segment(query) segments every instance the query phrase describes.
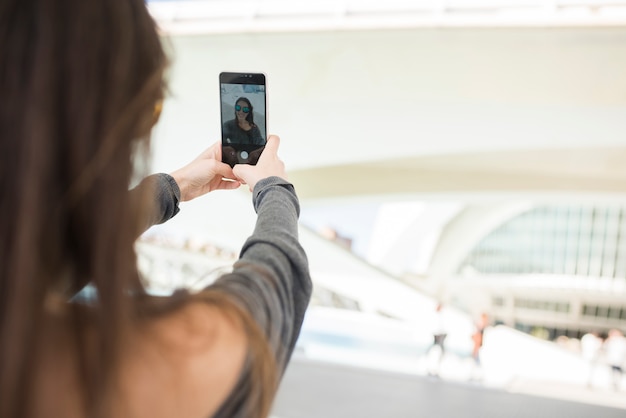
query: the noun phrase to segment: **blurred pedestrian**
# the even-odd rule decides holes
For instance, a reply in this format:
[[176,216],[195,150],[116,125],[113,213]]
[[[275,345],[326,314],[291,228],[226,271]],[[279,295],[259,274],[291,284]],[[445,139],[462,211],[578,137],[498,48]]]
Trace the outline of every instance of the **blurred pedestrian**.
[[487,314],[483,312],[478,320],[475,325],[475,331],[472,336],[473,344],[472,356],[476,364],[480,366],[480,351],[483,345],[484,341],[484,333],[489,321]]
[[598,364],[600,354],[603,342],[599,335],[596,331],[586,333],[580,340],[581,348],[581,354],[587,365],[588,371],[587,382],[587,386],[591,386],[592,384],[594,372]]
[[481,352],[484,342],[484,336],[485,330],[489,323],[489,318],[487,313],[483,312],[478,319],[475,324],[475,329],[472,335],[473,348],[472,349],[472,357],[474,361],[474,367],[471,374],[470,379],[473,380],[477,380],[475,375],[475,371],[478,367],[479,371],[482,367],[481,360]]
[[439,372],[445,352],[445,347],[444,343],[447,336],[443,307],[442,303],[438,303],[435,309],[435,316],[433,324],[433,342],[425,354],[430,358],[433,352],[436,357],[432,361],[436,365],[429,371],[429,375],[435,376],[439,376]]
[[626,338],[620,330],[616,329],[612,329],[609,333],[607,338],[604,344],[604,348],[606,359],[611,369],[612,383],[614,389],[617,390],[621,387],[621,382],[624,372],[624,365],[626,362]]

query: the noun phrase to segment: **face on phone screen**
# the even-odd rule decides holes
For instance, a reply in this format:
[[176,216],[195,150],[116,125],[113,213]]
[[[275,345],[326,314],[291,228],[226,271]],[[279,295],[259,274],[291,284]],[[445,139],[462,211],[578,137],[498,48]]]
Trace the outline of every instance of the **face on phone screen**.
[[222,160],[232,166],[236,164],[256,164],[259,157],[266,143],[267,134],[266,129],[266,94],[265,75],[258,73],[220,73],[220,88],[222,135]]

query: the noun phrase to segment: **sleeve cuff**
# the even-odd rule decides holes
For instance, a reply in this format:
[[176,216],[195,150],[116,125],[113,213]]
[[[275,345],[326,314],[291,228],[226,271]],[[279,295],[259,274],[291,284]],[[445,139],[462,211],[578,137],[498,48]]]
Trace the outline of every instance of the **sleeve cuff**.
[[161,211],[161,218],[157,223],[163,223],[174,217],[180,210],[179,207],[180,198],[181,194],[180,189],[174,178],[168,174],[164,173],[160,173],[155,175],[157,179],[157,197]]

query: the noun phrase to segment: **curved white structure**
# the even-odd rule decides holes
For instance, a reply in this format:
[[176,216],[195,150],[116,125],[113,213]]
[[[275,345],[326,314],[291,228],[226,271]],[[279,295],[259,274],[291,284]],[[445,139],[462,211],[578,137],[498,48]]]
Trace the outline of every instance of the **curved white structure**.
[[[408,267],[394,271],[402,280],[434,297],[454,298],[464,296],[449,290],[455,267],[482,236],[524,208],[541,203],[604,202],[623,206],[626,198],[626,1],[451,1],[420,2],[326,1],[242,1],[150,2],[151,10],[159,20],[173,57],[168,98],[155,137],[155,170],[172,170],[219,138],[218,73],[225,70],[260,71],[267,73],[269,130],[282,136],[281,153],[290,170],[290,179],[296,182],[303,206],[365,201],[383,202],[455,200],[465,208],[442,229],[426,270],[417,273]],[[214,195],[183,208],[192,214],[185,219],[174,219],[169,227],[210,238],[233,252],[243,242],[254,220],[248,197],[244,192]],[[462,302],[468,310],[490,309],[511,325],[518,319],[513,304],[517,293],[503,293],[490,282],[477,280],[460,289],[476,303]],[[585,293],[565,291],[553,297],[582,307],[588,299],[600,304],[610,298],[594,287]],[[568,327],[583,323],[579,313],[544,325]],[[527,282],[519,297],[546,294],[543,288]],[[320,254],[311,251],[313,269],[333,269]],[[379,266],[397,265],[391,242],[388,259],[379,260]],[[511,306],[493,307],[493,296],[511,301]],[[405,233],[394,245],[405,249],[410,241]],[[349,293],[350,286],[337,284],[335,290]],[[526,319],[540,321],[541,314],[529,313]],[[412,231],[424,231],[414,224]]]

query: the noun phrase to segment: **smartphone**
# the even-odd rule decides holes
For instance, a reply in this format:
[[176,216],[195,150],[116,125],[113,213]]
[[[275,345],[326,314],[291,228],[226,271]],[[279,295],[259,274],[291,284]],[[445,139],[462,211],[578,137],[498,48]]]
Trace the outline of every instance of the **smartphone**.
[[266,83],[266,76],[262,73],[221,72],[219,76],[220,85],[222,150],[222,161],[228,164],[232,167],[236,164],[256,164],[265,146],[267,140]]

